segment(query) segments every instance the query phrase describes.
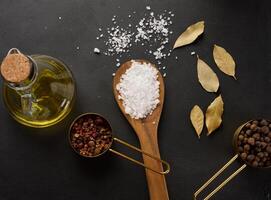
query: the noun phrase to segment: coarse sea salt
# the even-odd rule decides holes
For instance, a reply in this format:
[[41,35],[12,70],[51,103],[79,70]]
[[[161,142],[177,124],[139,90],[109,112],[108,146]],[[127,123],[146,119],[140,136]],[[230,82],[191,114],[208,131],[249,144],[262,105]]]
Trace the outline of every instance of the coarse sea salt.
[[100,54],[100,49],[96,48],[95,47],[93,51],[95,52],[93,53]]
[[[168,46],[169,40],[169,36],[174,33],[170,28],[172,21],[172,11],[167,11],[165,10],[157,14],[154,13],[149,5],[145,6],[147,11],[144,14],[144,16],[138,19],[138,15],[135,15],[136,12],[128,13],[128,18],[124,19],[126,20],[128,25],[123,25],[123,21],[115,15],[112,18],[113,25],[103,29],[103,40],[106,46],[103,54],[107,56],[121,56],[130,52],[132,46],[142,46],[145,53],[151,55],[156,59],[158,64],[161,64],[162,60],[169,56],[171,47]],[[131,24],[130,17],[137,19],[139,23]],[[101,41],[101,32],[96,39]],[[100,27],[98,30],[102,30]]]
[[160,84],[158,80],[158,70],[149,63],[143,63],[132,61],[131,66],[125,73],[121,76],[120,81],[116,86],[116,88],[119,93],[118,98],[122,101],[125,111],[125,113],[129,114],[132,118],[137,119],[145,118],[152,113],[159,103],[159,86]]
[[131,45],[131,38],[133,35],[133,33],[122,28],[119,28],[119,26],[115,26],[117,27],[112,27],[107,29],[109,36],[108,35],[108,39],[106,42],[107,47],[108,45],[108,50],[107,55],[114,55],[115,53],[118,54],[126,52],[129,52],[129,48]]

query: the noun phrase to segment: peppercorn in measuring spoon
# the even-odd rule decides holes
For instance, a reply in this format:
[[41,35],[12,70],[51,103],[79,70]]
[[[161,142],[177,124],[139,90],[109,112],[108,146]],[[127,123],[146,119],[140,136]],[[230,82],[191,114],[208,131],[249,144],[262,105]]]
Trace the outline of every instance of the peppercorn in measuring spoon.
[[233,173],[224,181],[216,188],[203,199],[207,200],[213,196],[217,192],[222,188],[231,180],[244,169],[248,166],[259,169],[270,168],[271,166],[271,121],[264,119],[260,119],[258,120],[252,120],[247,122],[239,127],[235,132],[233,139],[233,144],[236,154],[231,160],[227,163],[218,171],[202,186],[194,193],[194,199],[196,199],[199,194],[211,183],[227,168],[239,157],[244,164]]
[[[111,152],[131,161],[148,169],[155,173],[162,174],[166,174],[170,172],[170,167],[168,163],[146,152],[145,152],[138,148],[118,138],[114,137],[112,133],[112,129],[109,123],[105,118],[98,114],[94,113],[85,113],[76,118],[70,126],[69,135],[68,140],[69,138],[70,145],[77,154],[86,158],[93,158],[101,156],[107,152]],[[121,144],[126,146],[131,149],[141,153],[159,162],[163,163],[166,167],[166,171],[160,171],[156,169],[130,157],[120,152],[113,149],[112,146],[113,142],[117,142]]]

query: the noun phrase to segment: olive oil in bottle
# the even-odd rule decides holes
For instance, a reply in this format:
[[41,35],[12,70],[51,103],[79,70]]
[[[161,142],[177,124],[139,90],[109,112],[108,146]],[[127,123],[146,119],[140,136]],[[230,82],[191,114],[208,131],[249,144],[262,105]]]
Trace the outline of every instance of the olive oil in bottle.
[[47,127],[55,124],[67,116],[71,110],[74,102],[75,94],[75,82],[73,77],[67,66],[62,62],[55,58],[44,55],[36,55],[26,56],[17,49],[11,49],[1,65],[1,73],[4,79],[3,95],[5,104],[12,117],[19,122],[25,125],[38,128]]

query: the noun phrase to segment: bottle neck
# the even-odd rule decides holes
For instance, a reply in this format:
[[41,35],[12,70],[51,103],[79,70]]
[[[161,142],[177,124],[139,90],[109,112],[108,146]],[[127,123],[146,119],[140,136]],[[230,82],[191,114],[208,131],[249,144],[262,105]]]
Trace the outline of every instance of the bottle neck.
[[20,91],[27,90],[32,87],[33,84],[36,80],[38,72],[37,68],[37,64],[36,63],[31,56],[27,56],[31,64],[31,70],[28,78],[25,80],[19,83],[15,83],[9,82],[5,80],[5,82],[7,85],[9,87],[15,90]]

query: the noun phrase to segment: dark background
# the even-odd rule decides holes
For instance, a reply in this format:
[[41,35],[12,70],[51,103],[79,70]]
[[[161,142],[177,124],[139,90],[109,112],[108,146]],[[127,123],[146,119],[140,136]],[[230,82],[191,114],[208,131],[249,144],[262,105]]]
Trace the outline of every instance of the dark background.
[[[86,199],[139,200],[148,199],[148,190],[145,177],[144,169],[113,155],[108,155],[98,160],[87,160],[79,158],[69,147],[66,138],[68,127],[74,117],[83,112],[99,112],[110,120],[117,136],[135,145],[139,145],[135,135],[114,101],[112,90],[112,73],[116,70],[114,57],[93,54],[93,47],[102,47],[101,42],[96,40],[99,27],[111,26],[111,19],[114,14],[124,19],[135,10],[139,16],[134,18],[134,23],[138,22],[147,5],[151,6],[152,10],[157,13],[161,12],[165,9],[172,10],[175,14],[172,27],[174,32],[169,42],[172,46],[177,37],[187,26],[200,20],[205,20],[206,29],[204,35],[194,44],[174,51],[173,56],[166,60],[167,75],[165,79],[166,89],[166,98],[159,130],[161,156],[171,164],[173,171],[166,177],[170,199],[190,200],[195,190],[234,155],[231,142],[235,129],[245,121],[261,117],[270,118],[271,110],[271,6],[270,1],[190,0],[151,0],[147,1],[109,0],[26,0],[22,1],[8,0],[0,0],[0,55],[2,59],[11,47],[16,47],[28,54],[38,53],[49,55],[62,59],[69,65],[76,79],[78,92],[75,109],[65,120],[55,126],[40,130],[28,128],[18,124],[7,114],[1,97],[0,104],[0,200],[22,200],[35,199],[39,200]],[[221,86],[220,90],[225,103],[225,110],[223,118],[223,126],[211,136],[207,138],[205,129],[202,138],[198,140],[189,120],[189,114],[193,105],[198,104],[205,110],[216,95],[205,92],[198,83],[196,72],[196,57],[189,54],[194,50],[212,67],[219,77]],[[247,168],[212,199],[222,200],[271,200],[271,170],[256,170]],[[214,43],[221,45],[231,52],[237,64],[237,82],[219,71],[212,58],[212,48]],[[130,57],[122,57],[121,62],[131,58],[145,58],[157,62],[143,53],[144,47],[134,47]],[[237,163],[223,175],[223,179],[241,164]],[[128,153],[127,149],[116,148]],[[178,61],[175,60],[175,55],[179,57]],[[61,16],[62,20],[57,19]]]

